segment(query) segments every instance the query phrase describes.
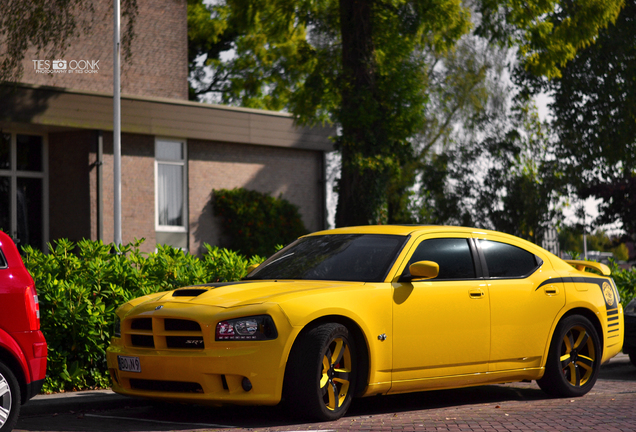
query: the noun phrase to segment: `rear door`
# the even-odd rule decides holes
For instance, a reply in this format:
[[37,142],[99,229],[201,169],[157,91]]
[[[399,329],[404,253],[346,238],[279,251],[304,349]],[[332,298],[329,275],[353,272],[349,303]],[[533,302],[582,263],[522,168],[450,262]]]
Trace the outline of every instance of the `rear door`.
[[491,235],[476,241],[482,260],[486,265],[485,273],[490,296],[491,318],[491,340],[490,371],[499,371],[540,367],[543,354],[550,337],[550,330],[558,313],[565,304],[565,294],[561,283],[540,285],[544,281],[548,280],[552,272],[548,259],[535,254],[541,251],[531,251],[508,242],[503,238]]

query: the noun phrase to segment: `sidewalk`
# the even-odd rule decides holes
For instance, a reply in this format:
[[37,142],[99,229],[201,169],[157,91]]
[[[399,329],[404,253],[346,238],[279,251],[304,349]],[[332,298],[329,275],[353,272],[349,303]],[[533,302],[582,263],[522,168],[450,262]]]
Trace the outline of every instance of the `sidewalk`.
[[119,395],[110,390],[91,390],[87,391],[58,393],[46,395],[41,394],[34,397],[21,408],[20,416],[26,416],[63,413],[73,411],[104,410],[129,406],[138,406],[147,405],[149,401]]

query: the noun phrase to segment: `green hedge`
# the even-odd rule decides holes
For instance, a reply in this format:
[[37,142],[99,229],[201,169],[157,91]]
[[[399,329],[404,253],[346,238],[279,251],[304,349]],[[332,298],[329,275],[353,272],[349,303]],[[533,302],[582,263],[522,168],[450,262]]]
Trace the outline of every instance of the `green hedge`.
[[621,304],[625,307],[636,295],[636,268],[623,269],[618,266],[614,260],[610,260],[610,268],[612,272],[611,275],[617,286],[621,300]]
[[214,215],[223,217],[223,229],[230,237],[229,248],[240,252],[248,256],[255,255],[269,256],[275,252],[277,246],[286,245],[307,233],[297,207],[281,197],[277,198],[255,191],[242,188],[214,190]]
[[108,346],[113,328],[114,312],[117,307],[129,300],[146,294],[174,289],[182,286],[212,282],[238,280],[244,276],[248,265],[262,262],[263,258],[255,256],[248,260],[235,252],[206,245],[206,252],[200,259],[183,251],[167,246],[160,246],[156,253],[140,253],[139,247],[143,239],[119,248],[99,242],[84,240],[76,244],[62,238],[50,246],[50,252],[46,254],[29,247],[24,248],[24,262],[35,281],[40,301],[41,327],[48,344],[48,357],[47,376],[43,391],[50,392],[110,387],[110,380],[107,373],[105,351]]

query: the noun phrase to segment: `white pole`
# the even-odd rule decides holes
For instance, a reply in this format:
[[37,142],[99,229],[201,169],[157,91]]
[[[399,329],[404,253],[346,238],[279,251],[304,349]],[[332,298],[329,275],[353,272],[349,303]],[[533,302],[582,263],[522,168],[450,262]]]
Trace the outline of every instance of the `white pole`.
[[114,241],[115,245],[122,245],[121,212],[121,91],[120,68],[120,0],[114,0],[114,55],[113,78],[113,106],[114,110],[113,125],[113,149],[114,171]]
[[587,260],[588,258],[587,244],[586,225],[586,216],[584,212],[583,221],[584,221],[583,228],[583,243],[584,255],[584,259]]

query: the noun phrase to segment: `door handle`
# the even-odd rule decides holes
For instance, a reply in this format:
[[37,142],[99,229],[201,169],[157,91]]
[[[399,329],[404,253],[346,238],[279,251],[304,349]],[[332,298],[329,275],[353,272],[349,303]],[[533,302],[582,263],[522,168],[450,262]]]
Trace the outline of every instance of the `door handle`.
[[485,294],[483,290],[481,289],[475,289],[473,290],[469,290],[469,294],[470,298],[474,299],[478,299],[483,298],[483,297]]
[[558,295],[559,292],[557,287],[556,287],[552,285],[547,285],[549,286],[545,286],[544,291],[546,295],[551,296]]

